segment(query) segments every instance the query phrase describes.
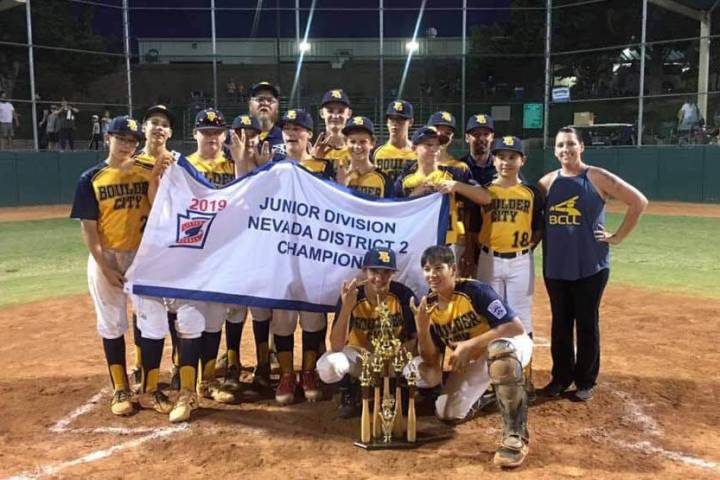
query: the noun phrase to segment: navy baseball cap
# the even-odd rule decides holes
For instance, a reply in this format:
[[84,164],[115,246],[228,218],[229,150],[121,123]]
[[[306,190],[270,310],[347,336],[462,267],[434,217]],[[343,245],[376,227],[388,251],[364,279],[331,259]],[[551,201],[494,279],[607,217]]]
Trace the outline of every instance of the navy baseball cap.
[[493,155],[499,151],[511,151],[516,152],[524,156],[525,154],[523,145],[521,139],[517,137],[511,136],[506,136],[495,140],[492,150]]
[[279,88],[277,86],[273,85],[266,81],[262,81],[255,84],[251,86],[250,92],[253,97],[257,95],[257,92],[264,90],[270,90],[275,98],[279,98],[280,94]]
[[412,137],[412,144],[417,145],[421,143],[426,140],[436,138],[438,139],[441,145],[443,145],[449,142],[449,137],[439,132],[435,127],[431,126],[424,126],[417,129],[414,133]]
[[232,129],[236,130],[239,129],[250,129],[255,130],[259,132],[263,130],[262,129],[260,123],[255,117],[249,114],[241,114],[234,118],[232,125]]
[[431,115],[427,123],[428,126],[447,126],[451,128],[455,133],[456,129],[456,121],[454,116],[450,112],[444,111],[440,111]]
[[342,134],[346,136],[354,131],[362,130],[367,132],[372,136],[374,136],[374,126],[372,122],[368,117],[360,116],[355,116],[350,119],[342,130]]
[[136,120],[128,116],[120,116],[112,119],[108,126],[107,133],[110,134],[130,134],[136,137],[137,141],[141,139],[142,133]]
[[224,129],[226,126],[224,116],[220,111],[213,108],[209,108],[198,112],[195,118],[194,129],[199,130]]
[[350,102],[349,98],[345,92],[341,89],[334,89],[325,93],[322,98],[321,103],[321,108],[330,103],[339,103],[344,105],[350,108]]
[[312,131],[314,126],[312,117],[309,113],[302,109],[292,109],[287,112],[282,118],[280,123],[282,127],[287,124],[293,124],[298,125]]
[[465,131],[466,133],[476,128],[486,128],[494,132],[495,132],[494,121],[492,117],[486,114],[475,114],[470,117],[467,122]]
[[409,102],[399,99],[394,101],[389,104],[386,112],[386,116],[395,116],[404,118],[413,119],[413,105]]
[[365,254],[362,265],[363,268],[374,268],[387,269],[395,271],[397,270],[396,259],[396,254],[392,249],[386,248],[376,248],[370,250]]
[[145,113],[142,120],[143,123],[150,117],[155,114],[161,114],[167,117],[170,123],[171,127],[175,125],[175,119],[174,115],[170,112],[166,106],[161,104],[155,105],[150,107]]

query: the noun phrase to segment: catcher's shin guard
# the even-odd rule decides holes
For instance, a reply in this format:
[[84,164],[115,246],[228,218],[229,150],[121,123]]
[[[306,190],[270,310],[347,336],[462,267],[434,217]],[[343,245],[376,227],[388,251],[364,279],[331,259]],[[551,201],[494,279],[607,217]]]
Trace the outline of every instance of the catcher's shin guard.
[[527,426],[528,406],[523,369],[514,346],[511,342],[501,339],[492,341],[488,347],[488,368],[491,381],[495,389],[498,406],[502,415],[504,424],[503,445],[508,437],[515,437],[526,443],[530,440]]

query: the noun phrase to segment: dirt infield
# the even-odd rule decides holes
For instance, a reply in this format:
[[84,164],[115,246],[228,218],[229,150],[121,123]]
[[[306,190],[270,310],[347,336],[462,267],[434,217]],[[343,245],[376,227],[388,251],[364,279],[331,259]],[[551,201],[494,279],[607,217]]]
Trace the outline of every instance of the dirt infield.
[[[646,214],[689,216],[720,218],[720,204],[703,204],[676,202],[658,202],[652,201],[648,207]],[[57,218],[68,218],[70,211],[71,205],[52,205],[48,206],[19,207],[0,208],[0,221],[14,221],[39,220]],[[608,211],[613,212],[624,212],[624,206],[620,203],[616,201],[611,201],[608,205]]]
[[[207,402],[190,425],[170,426],[165,416],[144,410],[129,418],[114,418],[110,412],[102,348],[95,334],[93,309],[87,295],[8,308],[0,312],[2,374],[0,382],[0,477],[36,478],[219,478],[227,476],[246,478],[424,478],[432,474],[458,478],[507,478],[528,479],[591,478],[595,480],[647,478],[709,479],[720,477],[720,385],[717,375],[720,301],[694,299],[648,291],[609,287],[602,309],[603,363],[597,397],[585,405],[563,400],[535,404],[530,410],[531,448],[527,463],[515,473],[498,472],[490,463],[499,435],[499,415],[491,414],[455,428],[455,438],[412,451],[368,452],[352,447],[358,421],[336,419],[332,400],[315,404],[299,403],[282,409],[266,399],[227,407]],[[549,310],[543,288],[537,289],[535,383],[542,386],[549,377]],[[252,332],[245,328],[243,361],[253,364]],[[437,426],[433,416],[421,417],[420,429]]]

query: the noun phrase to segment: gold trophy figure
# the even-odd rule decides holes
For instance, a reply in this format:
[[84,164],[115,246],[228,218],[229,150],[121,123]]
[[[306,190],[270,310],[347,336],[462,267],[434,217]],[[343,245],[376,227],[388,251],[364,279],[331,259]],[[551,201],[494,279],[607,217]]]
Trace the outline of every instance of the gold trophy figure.
[[[384,302],[378,302],[375,310],[377,321],[371,335],[372,352],[362,352],[361,357],[361,372],[360,381],[362,389],[362,405],[360,441],[355,444],[367,449],[390,448],[411,448],[414,444],[416,437],[415,427],[416,423],[413,397],[410,400],[412,407],[407,422],[407,442],[403,438],[403,422],[400,380],[403,372],[408,365],[413,379],[413,388],[416,375],[413,369],[411,353],[405,350],[400,339],[396,337],[388,307]],[[371,386],[374,391],[372,421],[372,431],[370,425],[369,399]],[[390,374],[394,373],[396,384],[394,393],[391,391]]]

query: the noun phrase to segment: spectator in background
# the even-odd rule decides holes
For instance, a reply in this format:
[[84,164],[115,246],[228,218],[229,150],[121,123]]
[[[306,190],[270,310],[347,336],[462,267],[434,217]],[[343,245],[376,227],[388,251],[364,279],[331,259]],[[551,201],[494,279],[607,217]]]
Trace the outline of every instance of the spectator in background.
[[234,79],[230,79],[226,84],[226,95],[228,99],[230,99],[235,100],[236,98],[237,91],[237,87],[235,82]]
[[74,137],[76,128],[75,121],[75,116],[79,111],[78,109],[68,104],[66,100],[62,99],[61,107],[58,113],[59,135],[60,148],[63,152],[69,146],[70,150],[74,150]]
[[[104,139],[107,132],[108,126],[112,118],[109,110],[106,110],[100,120],[102,138]],[[101,144],[104,150],[107,148],[107,144],[104,141]]]
[[59,120],[58,116],[59,112],[59,106],[55,105],[51,105],[45,126],[45,129],[47,137],[47,146],[48,150],[52,151],[57,150],[58,143],[59,137]]
[[246,93],[247,95],[246,89],[243,83],[242,82],[238,84],[237,85],[237,90],[236,88],[238,102],[244,102],[247,100]]
[[102,141],[101,127],[100,120],[98,115],[92,115],[91,124],[91,135],[89,144],[88,149],[92,150],[93,148],[98,151],[100,144],[104,143]]
[[48,117],[50,116],[52,107],[47,105],[43,105],[42,110],[42,117],[38,123],[39,147],[40,150],[45,150],[48,146],[48,138],[47,127]]
[[677,113],[678,127],[678,133],[689,133],[694,128],[702,125],[703,121],[698,105],[697,105],[690,96],[681,107]]
[[11,149],[14,135],[13,125],[19,128],[19,121],[18,116],[12,104],[7,99],[7,95],[3,90],[0,94],[0,150]]

